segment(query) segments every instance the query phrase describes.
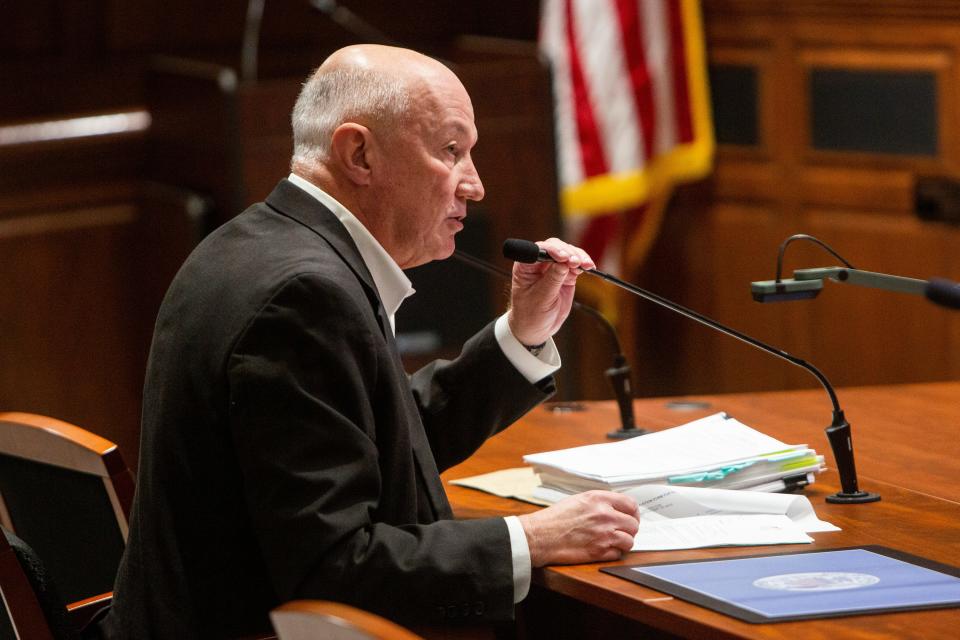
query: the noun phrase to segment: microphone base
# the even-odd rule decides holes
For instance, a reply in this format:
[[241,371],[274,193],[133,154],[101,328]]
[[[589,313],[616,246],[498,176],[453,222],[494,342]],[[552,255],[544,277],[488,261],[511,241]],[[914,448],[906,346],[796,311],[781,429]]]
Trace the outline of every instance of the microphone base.
[[607,438],[617,440],[629,439],[631,438],[649,433],[649,431],[644,429],[639,428],[621,429],[607,433]]
[[862,491],[858,491],[851,493],[846,493],[841,491],[830,495],[825,498],[826,502],[836,504],[858,504],[875,502],[881,500],[881,496],[876,493]]

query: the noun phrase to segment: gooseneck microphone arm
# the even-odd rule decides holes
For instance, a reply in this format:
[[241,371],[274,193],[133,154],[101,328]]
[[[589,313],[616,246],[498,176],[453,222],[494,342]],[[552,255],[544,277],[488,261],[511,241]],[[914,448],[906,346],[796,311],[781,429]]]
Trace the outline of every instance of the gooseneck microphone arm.
[[[646,429],[638,429],[635,425],[635,419],[632,400],[631,369],[622,349],[621,343],[615,329],[607,318],[599,311],[590,306],[574,300],[572,306],[576,310],[590,316],[604,329],[610,340],[614,354],[613,366],[605,370],[605,375],[609,381],[618,405],[621,424],[620,428],[607,434],[610,439],[624,439],[647,433]],[[513,278],[510,272],[462,251],[455,250],[453,257],[462,262],[508,282]]]
[[241,50],[241,78],[247,82],[253,82],[257,80],[257,71],[260,33],[265,0],[248,0]]
[[834,249],[824,242],[814,237],[807,234],[794,234],[783,241],[778,249],[776,273],[776,282],[781,282],[782,278],[782,267],[785,254],[787,247],[793,242],[799,240],[804,240],[812,242],[818,245],[842,262],[850,269],[855,269],[851,263],[837,253]]
[[[833,388],[824,375],[814,366],[799,358],[727,326],[699,313],[609,274],[595,269],[583,271],[603,279],[658,305],[748,344],[806,370],[818,380],[828,394],[833,407],[833,421],[826,431],[836,463],[841,482],[841,491],[827,497],[827,501],[838,503],[860,503],[876,501],[880,498],[877,494],[864,492],[859,490],[854,458],[850,425],[846,420]],[[504,243],[504,257],[519,262],[553,261],[549,255],[533,242],[511,239]]]
[[[796,234],[787,238],[780,246],[778,251],[775,280],[751,282],[751,292],[755,301],[763,303],[780,302],[815,298],[823,288],[825,280],[908,294],[922,295],[937,305],[960,310],[960,284],[943,278],[924,280],[857,269],[828,245],[814,237],[806,234]],[[799,269],[793,271],[793,278],[782,278],[783,259],[787,245],[797,240],[807,240],[819,245],[843,263],[845,267],[830,267]]]
[[335,0],[309,0],[310,6],[329,17],[336,23],[350,33],[357,36],[361,42],[365,42],[393,46],[402,46],[398,42],[368,22],[348,8],[341,5]]

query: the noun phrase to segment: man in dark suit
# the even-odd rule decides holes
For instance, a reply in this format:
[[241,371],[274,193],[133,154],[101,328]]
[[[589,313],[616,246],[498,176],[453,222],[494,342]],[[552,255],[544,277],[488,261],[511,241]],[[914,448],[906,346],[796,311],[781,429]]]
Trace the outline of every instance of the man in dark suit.
[[117,580],[113,609],[102,625],[108,638],[235,637],[266,629],[269,609],[290,598],[322,598],[344,601],[406,623],[507,620],[528,589],[531,565],[613,559],[629,548],[637,528],[636,503],[622,494],[592,492],[519,518],[454,521],[438,475],[552,393],[552,372],[560,365],[551,338],[569,313],[577,273],[594,265],[583,251],[553,238],[541,243],[557,263],[515,266],[510,311],[469,340],[457,360],[436,362],[408,378],[399,360],[393,334],[393,314],[412,289],[401,269],[450,256],[469,201],[483,198],[483,187],[469,154],[477,139],[470,100],[456,76],[439,63],[409,50],[360,45],[335,52],[306,83],[293,113],[295,148],[291,174],[266,198],[211,234],[186,261],[168,291],[157,321],[145,386],[139,476],[128,544]]

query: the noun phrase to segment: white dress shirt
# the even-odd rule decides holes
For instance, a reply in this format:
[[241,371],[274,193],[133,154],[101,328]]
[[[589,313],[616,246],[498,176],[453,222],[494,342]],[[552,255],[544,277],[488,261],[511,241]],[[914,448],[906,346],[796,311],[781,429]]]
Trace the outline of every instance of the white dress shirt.
[[[356,245],[363,260],[372,277],[392,328],[395,333],[395,315],[404,300],[415,293],[410,281],[396,263],[377,240],[351,212],[334,198],[309,181],[291,172],[288,180],[316,199],[333,213],[344,226]],[[538,356],[534,356],[516,339],[509,327],[505,313],[497,319],[494,329],[497,341],[507,358],[529,382],[534,383],[554,373],[561,365],[559,354],[552,339],[548,340],[546,345]],[[512,555],[514,591],[514,602],[520,602],[528,594],[531,577],[531,562],[528,544],[523,528],[516,516],[504,517],[509,532]]]

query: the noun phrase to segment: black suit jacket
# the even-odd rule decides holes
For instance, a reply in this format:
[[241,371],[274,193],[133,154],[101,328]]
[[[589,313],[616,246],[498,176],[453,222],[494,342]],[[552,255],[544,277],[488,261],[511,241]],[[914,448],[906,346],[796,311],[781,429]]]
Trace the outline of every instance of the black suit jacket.
[[118,576],[113,608],[103,626],[108,636],[130,638],[228,637],[268,628],[267,610],[293,598],[326,598],[351,603],[405,623],[438,623],[465,617],[474,622],[510,618],[513,608],[512,564],[507,527],[500,518],[454,522],[437,472],[467,458],[488,436],[505,427],[552,391],[551,380],[532,386],[508,363],[489,326],[469,341],[456,361],[437,361],[409,378],[403,371],[390,327],[371,277],[349,235],[334,215],[295,185],[283,180],[272,194],[214,232],[189,256],[167,293],[157,321],[145,386],[138,485],[128,544]]

